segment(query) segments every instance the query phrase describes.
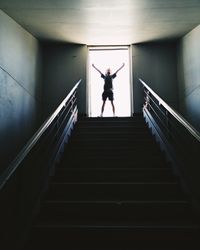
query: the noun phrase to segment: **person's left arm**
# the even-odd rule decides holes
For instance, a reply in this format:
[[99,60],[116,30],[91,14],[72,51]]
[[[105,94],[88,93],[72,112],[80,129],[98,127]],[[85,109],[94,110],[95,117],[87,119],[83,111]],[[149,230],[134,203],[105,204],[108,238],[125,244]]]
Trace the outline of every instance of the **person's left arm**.
[[125,63],[123,63],[121,67],[118,69],[117,70],[114,74],[117,74],[125,65]]

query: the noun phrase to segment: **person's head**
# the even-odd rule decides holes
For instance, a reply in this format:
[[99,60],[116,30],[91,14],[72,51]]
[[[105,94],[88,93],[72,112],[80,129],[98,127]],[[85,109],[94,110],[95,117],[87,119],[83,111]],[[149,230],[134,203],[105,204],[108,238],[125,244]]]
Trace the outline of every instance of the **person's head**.
[[106,71],[106,75],[110,75],[111,73],[111,69],[109,67]]

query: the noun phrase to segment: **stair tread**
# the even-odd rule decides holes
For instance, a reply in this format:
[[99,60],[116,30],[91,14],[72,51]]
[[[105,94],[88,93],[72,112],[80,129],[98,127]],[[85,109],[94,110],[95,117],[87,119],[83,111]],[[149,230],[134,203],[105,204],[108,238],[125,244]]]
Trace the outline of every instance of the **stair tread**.
[[67,224],[66,222],[62,221],[58,223],[58,222],[55,221],[51,222],[45,222],[38,224],[34,225],[35,228],[40,227],[56,228],[54,227],[63,228],[101,228],[124,229],[129,228],[127,229],[145,228],[154,229],[152,228],[159,229],[185,229],[183,228],[190,229],[195,229],[193,228],[200,230],[200,228],[199,224],[197,224],[191,221],[183,221],[174,222],[168,221],[162,222],[164,221],[159,222],[151,221],[147,222],[129,223],[115,223],[117,224],[112,223],[112,224],[107,222],[97,223],[91,223],[93,224],[86,223],[82,223],[82,224],[77,222],[77,224]]
[[173,204],[178,205],[176,204],[181,204],[183,205],[188,204],[188,201],[184,200],[123,200],[119,201],[113,200],[91,200],[83,201],[75,200],[77,201],[71,200],[73,201],[67,200],[47,200],[43,203],[55,204],[53,203],[62,204],[95,204],[99,205],[100,204],[115,204],[119,205],[128,204],[134,204],[132,205],[139,204],[165,204],[170,205],[168,204]]
[[86,182],[80,181],[82,182],[52,182],[51,185],[174,185],[179,186],[177,182],[174,181],[170,182],[166,181],[158,182],[150,182],[146,181],[142,182],[140,181],[136,182],[109,182],[111,181],[103,182],[97,182],[99,181],[93,182]]
[[190,203],[179,182],[179,176],[175,175],[171,166],[146,124],[141,114],[132,117],[114,118],[95,118],[79,117],[69,142],[66,146],[61,160],[56,167],[55,175],[50,178],[49,188],[41,205],[41,210],[32,227],[33,234],[30,243],[31,248],[42,246],[55,248],[58,244],[65,244],[75,249],[98,249],[133,249],[140,250],[155,249],[164,250],[189,248],[194,241],[198,241],[200,234],[200,224]]
[[109,168],[105,167],[99,168],[92,168],[87,167],[79,169],[80,168],[74,168],[68,167],[66,168],[59,168],[56,170],[57,172],[62,171],[73,171],[77,172],[92,171],[98,172],[99,171],[104,171],[108,172],[110,171],[114,172],[125,171],[131,172],[140,171],[163,171],[161,172],[166,171],[172,172],[172,171],[171,167],[161,168],[149,168],[145,167],[135,168],[125,168],[127,167],[119,168]]

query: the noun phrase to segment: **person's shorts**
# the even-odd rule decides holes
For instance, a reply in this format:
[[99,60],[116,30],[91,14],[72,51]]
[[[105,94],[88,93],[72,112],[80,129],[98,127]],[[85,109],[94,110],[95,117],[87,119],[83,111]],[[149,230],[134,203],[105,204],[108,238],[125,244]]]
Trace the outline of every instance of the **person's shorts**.
[[106,101],[107,97],[110,101],[113,101],[114,100],[113,95],[113,91],[111,90],[106,90],[108,91],[104,91],[102,94],[102,100],[105,101]]

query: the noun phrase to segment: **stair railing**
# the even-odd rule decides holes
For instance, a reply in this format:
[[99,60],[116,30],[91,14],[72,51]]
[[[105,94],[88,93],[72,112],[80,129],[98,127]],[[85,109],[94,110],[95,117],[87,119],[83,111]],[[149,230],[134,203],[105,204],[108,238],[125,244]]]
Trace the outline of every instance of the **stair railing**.
[[48,185],[48,180],[53,173],[55,164],[59,159],[60,154],[62,151],[70,136],[72,130],[77,120],[78,113],[77,102],[77,94],[79,85],[81,81],[80,79],[66,97],[53,113],[43,124],[23,148],[19,154],[3,173],[0,177],[0,199],[1,205],[0,212],[1,216],[0,220],[3,231],[2,240],[9,245],[12,241],[16,249],[18,242],[20,246],[21,237],[27,230],[31,222],[33,214],[38,208],[40,200]]
[[143,86],[144,94],[143,116],[151,129],[156,138],[159,142],[161,147],[166,153],[169,160],[175,167],[176,173],[180,175],[186,192],[193,196],[192,199],[200,199],[200,183],[199,185],[200,172],[196,164],[199,160],[200,148],[200,133],[180,114],[174,109],[170,106],[151,89],[143,80],[139,79]]

